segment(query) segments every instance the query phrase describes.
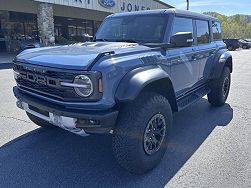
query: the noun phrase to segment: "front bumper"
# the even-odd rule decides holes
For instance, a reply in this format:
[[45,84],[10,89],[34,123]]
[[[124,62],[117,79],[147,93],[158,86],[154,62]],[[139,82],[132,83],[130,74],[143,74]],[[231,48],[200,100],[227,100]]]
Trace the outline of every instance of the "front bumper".
[[[60,127],[70,131],[76,133],[76,130],[82,134],[81,130],[89,134],[103,134],[110,133],[113,129],[117,120],[118,112],[119,111],[111,109],[109,110],[83,110],[71,108],[72,109],[65,108],[65,106],[52,103],[45,100],[39,99],[22,91],[16,86],[13,89],[14,94],[18,101],[17,106],[34,115]],[[43,111],[48,112],[48,116],[41,114],[37,111],[31,109],[38,109]],[[58,119],[62,120],[58,124]],[[34,107],[36,108],[29,108]]]

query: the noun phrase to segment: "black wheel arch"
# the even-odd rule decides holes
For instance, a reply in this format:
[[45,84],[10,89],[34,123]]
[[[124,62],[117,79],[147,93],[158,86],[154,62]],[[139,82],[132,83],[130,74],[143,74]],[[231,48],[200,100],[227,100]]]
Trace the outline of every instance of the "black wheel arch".
[[135,100],[142,92],[155,92],[162,95],[167,98],[171,106],[173,111],[177,111],[178,110],[176,101],[175,92],[170,77],[167,72],[164,71],[161,67],[157,66],[146,66],[148,67],[143,67],[137,68],[127,73],[121,81],[116,91],[115,96],[117,102],[122,103],[123,103]]
[[210,79],[216,79],[220,77],[225,66],[229,67],[231,74],[233,71],[233,60],[232,56],[229,52],[225,50],[220,50],[216,55],[213,64],[210,76]]

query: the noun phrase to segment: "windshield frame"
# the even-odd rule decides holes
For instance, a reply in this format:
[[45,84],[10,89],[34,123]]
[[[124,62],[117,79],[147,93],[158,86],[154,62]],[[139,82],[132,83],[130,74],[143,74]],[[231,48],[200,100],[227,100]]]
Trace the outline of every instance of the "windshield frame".
[[101,40],[104,38],[97,38],[102,28],[109,20],[122,18],[125,17],[160,17],[165,19],[165,23],[163,28],[162,35],[159,40],[161,41],[155,42],[149,42],[152,43],[162,43],[166,38],[166,33],[169,21],[169,15],[165,14],[143,14],[141,15],[136,15],[118,16],[109,16],[106,18],[104,20],[100,26],[97,32],[96,33],[93,41],[112,42],[121,42],[138,43],[142,43],[140,44],[146,43],[150,43],[147,41],[141,41],[134,38],[127,38],[123,40],[121,37],[121,39],[117,39]]

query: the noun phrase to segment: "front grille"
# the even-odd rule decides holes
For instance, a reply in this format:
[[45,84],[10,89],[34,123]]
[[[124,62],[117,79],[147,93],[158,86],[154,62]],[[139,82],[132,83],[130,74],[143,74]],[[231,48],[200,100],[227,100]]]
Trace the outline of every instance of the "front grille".
[[48,68],[37,66],[31,66],[16,64],[14,64],[14,68],[13,68],[16,72],[20,73],[20,75],[16,80],[18,86],[25,90],[31,91],[40,94],[57,99],[57,100],[70,101],[77,101],[81,99],[76,93],[75,94],[74,88],[60,86],[60,81],[68,82],[72,82],[77,74],[79,74],[78,72],[74,71],[69,71],[65,70]]
[[48,71],[47,70],[46,75],[49,77],[62,79],[73,80],[75,78],[76,74],[77,73],[62,72]]
[[48,86],[32,82],[27,80],[21,79],[17,79],[17,83],[22,87],[33,90],[44,93],[45,94],[49,94],[54,96],[57,97],[63,98],[64,96],[64,90],[62,89],[53,88]]
[[57,69],[45,67],[35,66],[31,65],[27,66],[27,65],[14,64],[13,69],[18,72],[22,72],[35,73],[43,75],[48,77],[65,80],[70,80],[72,81],[78,73],[76,73],[76,71],[67,70]]

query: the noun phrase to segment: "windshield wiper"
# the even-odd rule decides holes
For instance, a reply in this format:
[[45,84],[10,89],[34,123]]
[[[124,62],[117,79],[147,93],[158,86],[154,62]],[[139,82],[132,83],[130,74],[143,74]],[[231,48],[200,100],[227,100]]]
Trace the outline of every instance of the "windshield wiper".
[[94,42],[101,41],[106,42],[110,41],[107,39],[95,39]]
[[101,39],[103,38],[94,40],[94,42],[98,41],[113,42],[122,42],[133,43],[137,43],[137,44],[149,47],[154,48],[158,47],[165,48],[171,47],[170,44],[160,43],[151,43],[140,41],[133,39],[121,39],[113,40],[113,41],[106,39]]
[[152,43],[140,41],[138,41],[134,39],[123,39],[119,40],[116,40],[116,42],[125,42],[132,43],[136,43],[140,45],[146,46],[152,48],[159,48],[157,47],[164,48],[169,48],[170,46],[170,44],[162,43]]
[[122,42],[135,43],[142,44],[142,41],[138,41],[134,39],[118,39],[120,40],[116,40],[116,42]]
[[171,48],[174,46],[172,44],[168,43],[144,43],[144,45],[152,48],[159,48],[166,49]]

